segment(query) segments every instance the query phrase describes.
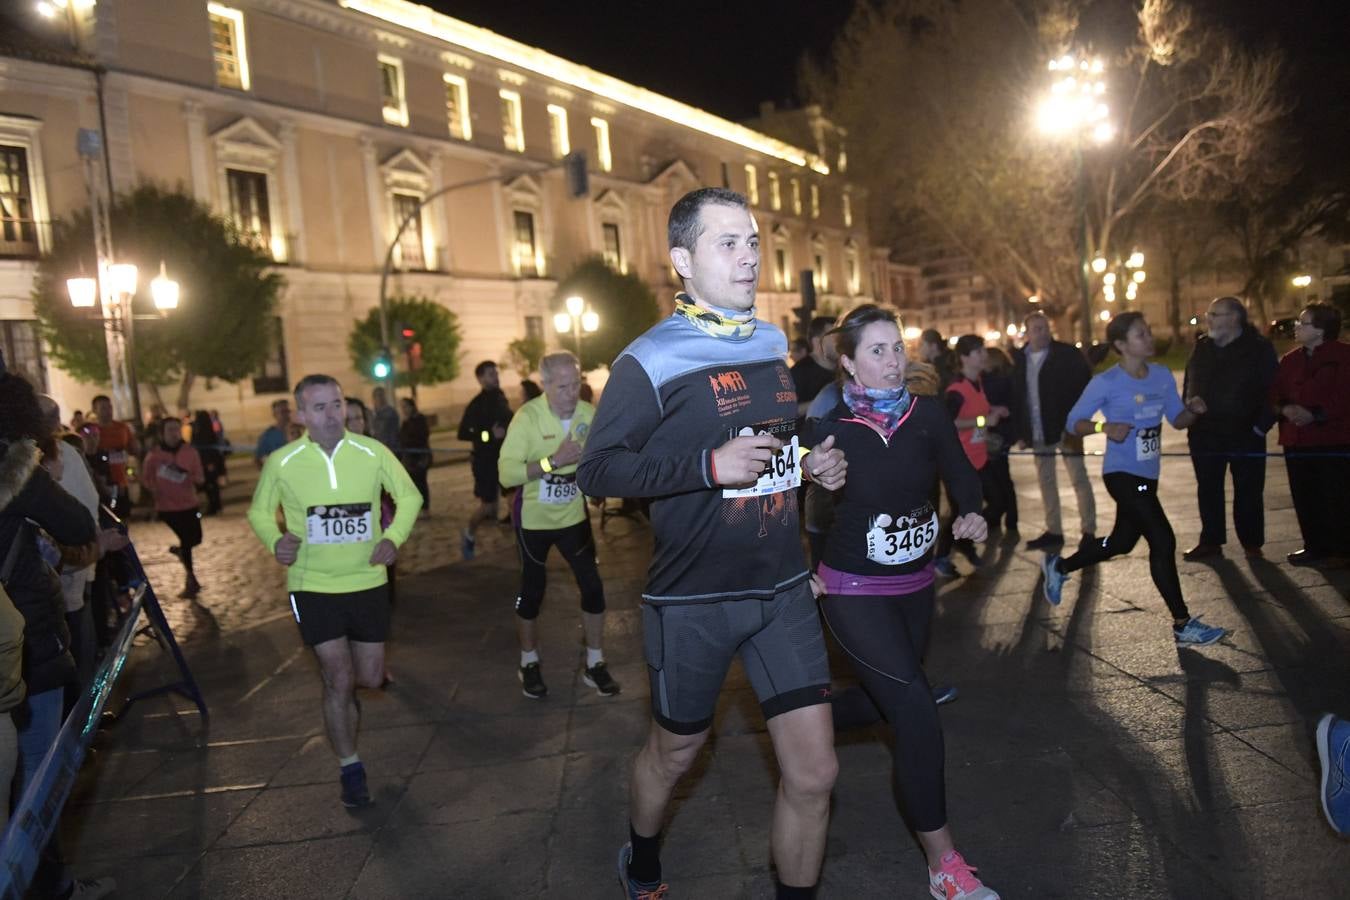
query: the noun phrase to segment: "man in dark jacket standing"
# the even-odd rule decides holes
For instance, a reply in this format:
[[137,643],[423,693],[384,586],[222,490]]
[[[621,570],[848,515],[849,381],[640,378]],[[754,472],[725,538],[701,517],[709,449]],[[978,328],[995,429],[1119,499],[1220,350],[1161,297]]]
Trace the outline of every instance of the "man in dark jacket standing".
[[1025,318],[1026,345],[1016,359],[1014,382],[1017,400],[1015,412],[1020,442],[1032,447],[1045,511],[1046,532],[1027,542],[1027,549],[1052,551],[1064,543],[1062,520],[1055,466],[1056,455],[1062,453],[1078,502],[1082,540],[1091,540],[1095,534],[1095,499],[1082,454],[1081,438],[1070,438],[1065,435],[1066,417],[1091,378],[1091,370],[1083,354],[1069,344],[1053,340],[1048,318],[1042,312],[1033,312]]
[[500,389],[498,368],[492,360],[484,360],[476,366],[474,372],[482,390],[466,406],[458,431],[458,440],[472,442],[471,463],[474,496],[480,503],[470,517],[461,537],[461,555],[467,561],[475,556],[476,529],[482,522],[496,522],[500,492],[498,466],[501,445],[512,417],[512,412],[504,392]]
[[1264,540],[1264,499],[1266,434],[1276,421],[1267,399],[1279,365],[1273,345],[1248,324],[1246,308],[1238,297],[1226,296],[1213,300],[1206,314],[1208,332],[1198,340],[1186,367],[1183,396],[1187,401],[1196,396],[1204,398],[1209,411],[1187,432],[1196,479],[1201,532],[1198,544],[1183,555],[1192,561],[1221,555],[1226,538],[1224,484],[1226,468],[1231,470],[1234,489],[1233,516],[1236,534],[1248,557],[1261,557]]

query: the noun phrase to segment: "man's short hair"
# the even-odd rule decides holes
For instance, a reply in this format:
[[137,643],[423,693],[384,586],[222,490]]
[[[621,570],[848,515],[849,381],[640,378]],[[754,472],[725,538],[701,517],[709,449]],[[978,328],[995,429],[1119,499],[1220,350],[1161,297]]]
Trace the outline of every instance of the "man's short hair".
[[748,209],[748,203],[744,195],[726,188],[699,188],[686,194],[672,207],[668,221],[668,247],[672,249],[677,247],[692,251],[699,236],[702,232],[701,211],[705,205],[718,204]]
[[492,360],[483,360],[475,366],[474,371],[475,378],[481,378],[485,371],[490,368],[497,368],[497,364]]
[[831,316],[819,316],[811,318],[808,328],[808,335],[811,342],[821,337],[834,328],[837,322],[837,317]]
[[[290,400],[283,398],[272,401],[270,408],[274,414],[279,408],[285,407],[289,408]],[[301,387],[297,385],[295,397],[296,396],[296,404],[299,405],[299,394]]]
[[1045,312],[1040,310],[1033,310],[1025,316],[1022,323],[1024,327],[1028,327],[1032,320],[1037,318],[1045,320],[1049,325],[1049,319]]
[[540,362],[539,369],[541,381],[546,384],[552,383],[552,373],[566,365],[580,372],[580,365],[578,359],[572,352],[563,350],[547,355]]
[[[329,375],[316,373],[304,376],[295,386],[294,396],[297,406],[303,407],[302,393],[309,387],[324,385],[331,385],[336,387],[341,395],[341,386],[337,379]],[[274,412],[278,405],[287,401],[283,399],[272,404]]]
[[1214,303],[1221,303],[1236,314],[1238,318],[1240,326],[1245,328],[1248,323],[1248,311],[1246,306],[1239,297],[1230,295],[1215,298]]
[[97,405],[100,402],[111,402],[109,396],[101,394],[93,397],[91,401],[91,406]]
[[941,334],[937,329],[930,328],[924,330],[920,336],[920,343],[931,343],[945,347],[946,343]]
[[1318,301],[1307,304],[1302,311],[1309,314],[1312,326],[1323,331],[1323,341],[1334,341],[1338,339],[1342,322],[1342,317],[1339,309],[1328,303]]
[[985,347],[986,340],[981,336],[973,334],[967,334],[959,337],[954,348],[955,352],[959,358],[964,358],[976,351]]

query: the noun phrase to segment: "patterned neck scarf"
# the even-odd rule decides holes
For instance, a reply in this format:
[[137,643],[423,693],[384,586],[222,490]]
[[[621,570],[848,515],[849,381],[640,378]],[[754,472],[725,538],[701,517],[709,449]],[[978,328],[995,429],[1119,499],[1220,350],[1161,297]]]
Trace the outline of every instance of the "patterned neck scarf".
[[675,296],[675,313],[682,316],[703,332],[720,339],[735,341],[746,341],[754,332],[756,324],[754,307],[744,312],[714,309],[697,305],[687,293],[681,292]]
[[894,432],[912,405],[913,397],[905,386],[889,389],[867,388],[850,379],[843,384],[842,394],[845,403],[852,413],[882,431],[888,439]]

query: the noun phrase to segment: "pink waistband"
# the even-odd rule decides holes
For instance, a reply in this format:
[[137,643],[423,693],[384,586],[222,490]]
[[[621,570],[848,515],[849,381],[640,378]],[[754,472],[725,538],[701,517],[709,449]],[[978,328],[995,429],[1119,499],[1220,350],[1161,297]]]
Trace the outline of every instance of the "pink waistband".
[[887,576],[857,575],[836,570],[823,563],[819,564],[817,572],[824,583],[826,593],[838,596],[866,596],[899,595],[913,593],[929,586],[934,582],[934,570],[931,561],[914,573]]

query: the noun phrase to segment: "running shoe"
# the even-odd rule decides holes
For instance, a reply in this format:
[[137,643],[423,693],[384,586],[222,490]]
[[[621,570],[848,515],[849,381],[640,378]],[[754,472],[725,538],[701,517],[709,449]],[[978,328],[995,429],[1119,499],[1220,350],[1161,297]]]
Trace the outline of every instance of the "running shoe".
[[944,556],[934,557],[933,563],[934,569],[937,574],[946,578],[955,578],[958,574],[954,566],[948,557]]
[[351,808],[363,807],[369,805],[372,801],[367,785],[366,774],[362,763],[357,762],[342,767],[340,779],[342,791],[341,800],[344,806]]
[[618,876],[625,893],[626,900],[666,900],[669,885],[659,882],[646,883],[630,878],[628,874],[628,867],[631,856],[631,844],[627,843],[621,847],[618,857]]
[[608,672],[605,662],[603,660],[598,662],[593,666],[585,668],[582,680],[589,686],[595,689],[600,696],[614,696],[620,693],[621,689],[619,685]]
[[476,542],[474,536],[470,533],[466,531],[462,533],[461,548],[460,546],[462,558],[467,561],[474,559]]
[[1036,538],[1029,540],[1026,544],[1026,549],[1031,550],[1044,550],[1062,546],[1064,542],[1063,534],[1059,533],[1055,533],[1046,531]]
[[1061,571],[1058,566],[1060,559],[1059,554],[1049,553],[1043,558],[1041,566],[1044,578],[1043,591],[1044,598],[1052,605],[1058,606],[1062,599],[1062,589],[1069,576]]
[[547,695],[547,688],[543,680],[539,663],[535,662],[519,667],[518,676],[522,684],[522,693],[527,697],[533,699],[539,699]]
[[943,705],[955,701],[959,696],[959,692],[955,685],[949,684],[936,684],[931,687],[932,696],[936,705]]
[[999,900],[999,895],[994,891],[984,886],[974,874],[977,870],[965,862],[960,853],[954,850],[949,852],[942,858],[940,868],[937,872],[930,871],[930,894],[937,900]]
[[1193,617],[1181,628],[1174,627],[1175,640],[1178,646],[1196,646],[1212,644],[1224,636],[1227,632],[1225,628],[1206,625],[1198,617]]
[[1316,733],[1316,742],[1321,768],[1321,799],[1324,812],[1331,827],[1342,836],[1350,835],[1350,722],[1327,713],[1320,721]]

